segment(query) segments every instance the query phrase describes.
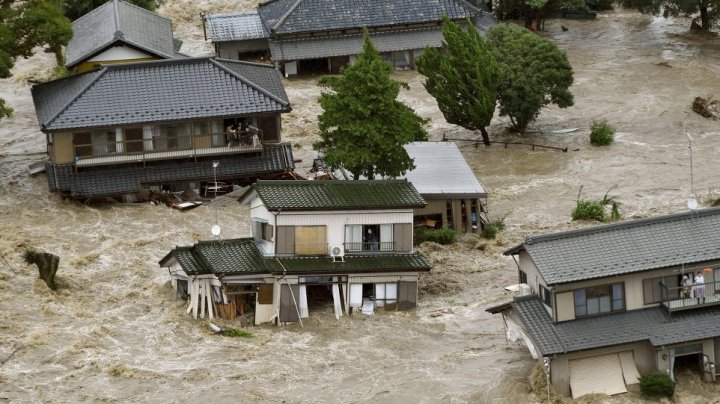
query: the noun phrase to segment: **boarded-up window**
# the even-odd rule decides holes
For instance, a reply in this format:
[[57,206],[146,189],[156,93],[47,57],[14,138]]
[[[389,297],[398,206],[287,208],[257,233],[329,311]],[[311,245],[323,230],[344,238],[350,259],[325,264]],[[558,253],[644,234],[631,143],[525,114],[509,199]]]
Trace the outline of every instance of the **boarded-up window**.
[[326,226],[297,226],[295,229],[295,254],[300,255],[320,255],[327,254],[326,235]]
[[412,241],[413,231],[411,223],[402,223],[393,225],[394,235],[394,251],[411,251],[412,247]]
[[407,310],[416,307],[417,299],[417,282],[406,282],[402,281],[398,283],[398,288],[397,292],[398,298],[398,310]]
[[299,294],[299,285],[281,285],[280,303],[279,320],[282,323],[299,321],[299,310],[297,301]]
[[276,250],[276,254],[295,254],[295,228],[292,226],[277,226]]
[[258,291],[258,304],[273,304],[273,284],[260,284]]

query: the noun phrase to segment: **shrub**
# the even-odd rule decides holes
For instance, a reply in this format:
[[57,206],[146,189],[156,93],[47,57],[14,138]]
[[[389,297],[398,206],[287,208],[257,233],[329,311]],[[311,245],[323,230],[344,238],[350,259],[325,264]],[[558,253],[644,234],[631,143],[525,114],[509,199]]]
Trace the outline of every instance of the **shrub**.
[[[581,186],[578,194],[578,198],[576,202],[576,206],[571,212],[571,216],[572,220],[593,220],[601,222],[621,220],[622,216],[619,209],[620,203],[615,200],[615,197],[609,195],[611,187],[606,193],[602,199],[598,200],[586,200],[580,199],[581,192],[583,187]],[[606,212],[606,207],[610,205],[610,211],[609,216]]]
[[639,380],[641,391],[643,395],[651,397],[665,397],[670,398],[674,395],[675,383],[669,376],[661,372],[655,372],[642,376]]
[[452,229],[445,228],[437,230],[420,228],[416,228],[414,232],[414,241],[416,245],[426,241],[431,241],[443,245],[447,245],[451,244],[455,242],[457,236],[457,232]]
[[496,239],[497,234],[505,230],[505,220],[507,216],[488,222],[484,227],[481,234],[484,238],[489,239]]
[[591,130],[590,139],[591,144],[597,146],[604,146],[608,145],[612,143],[614,139],[615,128],[611,126],[604,120],[600,121],[593,121],[590,127]]
[[254,338],[253,334],[247,331],[240,329],[232,328],[228,328],[223,331],[223,335],[229,337]]

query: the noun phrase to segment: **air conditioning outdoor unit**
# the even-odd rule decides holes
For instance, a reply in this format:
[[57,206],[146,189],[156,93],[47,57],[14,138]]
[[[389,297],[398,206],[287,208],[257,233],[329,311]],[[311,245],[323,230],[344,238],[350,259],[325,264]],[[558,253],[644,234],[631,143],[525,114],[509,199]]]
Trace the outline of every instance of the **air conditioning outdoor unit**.
[[523,283],[519,285],[519,296],[526,296],[531,294],[532,292],[531,287],[527,284]]
[[332,258],[334,263],[335,262],[344,262],[344,257],[345,253],[344,249],[342,245],[335,245],[330,247],[330,255]]

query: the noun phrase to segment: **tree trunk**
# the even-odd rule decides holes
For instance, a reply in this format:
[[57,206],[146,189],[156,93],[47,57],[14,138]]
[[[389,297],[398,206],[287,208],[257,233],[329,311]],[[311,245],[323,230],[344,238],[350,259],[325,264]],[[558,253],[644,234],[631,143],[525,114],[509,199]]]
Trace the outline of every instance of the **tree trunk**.
[[711,24],[707,5],[702,3],[699,7],[701,20],[701,26],[703,31],[709,32],[711,27]]
[[489,136],[485,128],[486,127],[481,127],[480,129],[482,136],[484,145],[489,146],[491,145],[490,141]]

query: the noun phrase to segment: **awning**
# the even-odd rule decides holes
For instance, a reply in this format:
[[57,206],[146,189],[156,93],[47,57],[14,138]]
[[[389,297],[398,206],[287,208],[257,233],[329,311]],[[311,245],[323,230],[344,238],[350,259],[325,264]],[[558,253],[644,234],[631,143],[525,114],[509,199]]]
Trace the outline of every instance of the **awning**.
[[627,392],[620,359],[617,353],[604,355],[587,358],[571,360],[569,361],[570,375],[570,386],[573,400],[588,394],[601,393],[609,395],[613,395]]

